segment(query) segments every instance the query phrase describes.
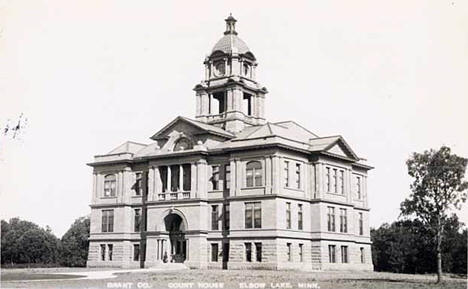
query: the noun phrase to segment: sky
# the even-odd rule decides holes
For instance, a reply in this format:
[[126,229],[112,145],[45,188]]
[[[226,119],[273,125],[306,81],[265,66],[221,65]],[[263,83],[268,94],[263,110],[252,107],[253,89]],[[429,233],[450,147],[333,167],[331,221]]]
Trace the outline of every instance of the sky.
[[[12,122],[22,113],[29,121],[17,138],[0,136],[0,218],[7,219],[17,216],[51,228],[58,237],[62,236],[76,218],[89,214],[92,184],[92,168],[86,165],[96,154],[104,154],[127,140],[150,143],[149,137],[177,116],[195,117],[195,94],[192,88],[204,78],[203,60],[223,34],[225,27],[224,19],[231,13],[237,20],[237,31],[258,59],[257,78],[269,91],[266,101],[266,116],[269,121],[293,120],[320,136],[341,134],[360,157],[364,157],[375,169],[370,171],[368,181],[371,226],[377,227],[398,217],[400,204],[411,192],[405,162],[412,153],[447,145],[458,155],[468,157],[468,99],[468,3],[464,1],[216,1],[172,1],[36,0],[0,0],[0,125]],[[463,221],[468,222],[468,210],[466,205],[459,215]]]

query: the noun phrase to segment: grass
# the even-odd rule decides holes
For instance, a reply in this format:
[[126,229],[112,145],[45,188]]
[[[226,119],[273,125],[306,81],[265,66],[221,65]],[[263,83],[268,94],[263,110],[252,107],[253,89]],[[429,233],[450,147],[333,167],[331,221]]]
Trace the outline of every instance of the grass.
[[58,274],[47,274],[41,273],[27,274],[18,272],[16,273],[12,273],[2,274],[1,278],[2,282],[12,281],[23,280],[35,280],[54,279],[69,279],[83,277],[86,275],[80,275]]
[[[1,274],[2,280],[1,288],[124,288],[166,288],[185,285],[193,283],[191,288],[201,288],[198,283],[216,283],[220,282],[224,283],[224,288],[240,288],[241,282],[245,285],[252,283],[265,283],[265,288],[271,288],[284,283],[278,289],[298,288],[298,283],[308,283],[323,289],[329,288],[344,289],[360,288],[369,289],[379,288],[388,289],[404,289],[445,288],[455,289],[467,288],[465,278],[446,278],[443,284],[434,284],[436,275],[417,275],[376,272],[341,272],[336,271],[314,272],[282,271],[250,270],[229,271],[217,270],[193,270],[158,272],[134,272],[130,273],[126,272],[118,273],[116,278],[100,280],[71,280],[23,281],[7,282],[11,280],[32,280],[31,275],[40,276],[49,275],[53,272],[60,272],[62,276],[67,276],[66,272],[75,272],[96,271],[95,269],[78,268],[46,268],[42,269],[20,269],[2,270]],[[121,287],[128,283],[133,284],[129,287]]]

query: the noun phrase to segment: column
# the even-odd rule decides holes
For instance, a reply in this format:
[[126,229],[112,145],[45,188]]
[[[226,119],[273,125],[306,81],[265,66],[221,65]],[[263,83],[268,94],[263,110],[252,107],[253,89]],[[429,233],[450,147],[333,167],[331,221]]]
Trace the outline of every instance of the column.
[[157,239],[156,255],[156,260],[161,260],[160,251],[160,239]]
[[155,197],[154,182],[154,167],[152,166],[150,166],[148,172],[148,185],[147,200],[150,201],[151,201],[155,200],[154,195]]
[[166,191],[171,192],[171,167],[169,164],[167,167],[167,186],[168,190]]
[[203,115],[204,116],[209,114],[209,96],[206,92],[202,92],[201,95],[201,115]]
[[179,187],[178,191],[180,192],[183,191],[183,166],[181,165],[179,165]]
[[153,167],[154,181],[154,200],[157,200],[159,196],[157,195],[162,193],[162,182],[160,176],[159,166],[155,166],[157,167]]
[[190,198],[197,198],[197,168],[196,163],[191,163],[191,187]]
[[202,102],[201,95],[200,93],[196,93],[196,116],[200,116],[202,114],[202,110],[201,108]]
[[234,107],[233,100],[233,91],[230,89],[229,88],[226,92],[227,109],[227,111],[232,111]]
[[210,65],[208,61],[205,65],[205,80],[208,80],[210,77],[209,71],[210,73],[209,65]]

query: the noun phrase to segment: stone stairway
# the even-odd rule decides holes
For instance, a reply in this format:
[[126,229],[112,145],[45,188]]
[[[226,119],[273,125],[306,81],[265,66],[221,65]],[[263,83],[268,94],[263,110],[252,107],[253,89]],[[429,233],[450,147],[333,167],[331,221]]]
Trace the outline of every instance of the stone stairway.
[[150,267],[151,268],[165,270],[185,270],[189,269],[185,264],[181,263],[158,263]]

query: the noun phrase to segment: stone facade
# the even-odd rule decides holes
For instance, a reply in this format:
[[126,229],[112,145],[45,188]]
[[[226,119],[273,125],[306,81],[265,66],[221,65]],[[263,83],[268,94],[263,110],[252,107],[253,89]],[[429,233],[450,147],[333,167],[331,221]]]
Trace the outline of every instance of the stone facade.
[[254,55],[237,35],[234,18],[230,16],[226,21],[226,31],[204,62],[206,70],[205,79],[194,88],[197,101],[196,120],[178,117],[152,136],[150,144],[127,142],[104,155],[98,155],[89,165],[93,167],[93,189],[91,207],[91,225],[88,267],[150,267],[169,262],[182,262],[192,268],[332,270],[372,270],[367,183],[367,171],[373,169],[357,156],[341,136],[320,137],[292,121],[272,123],[266,120],[264,115],[267,90],[256,81],[257,62]]

